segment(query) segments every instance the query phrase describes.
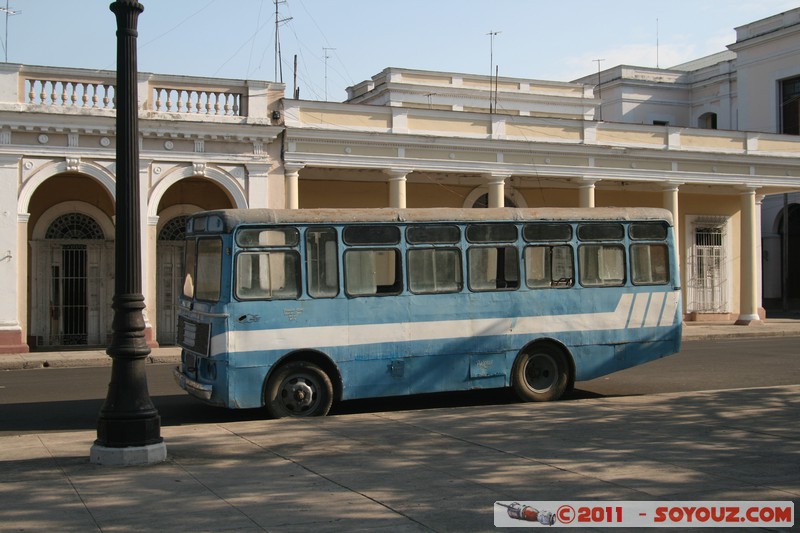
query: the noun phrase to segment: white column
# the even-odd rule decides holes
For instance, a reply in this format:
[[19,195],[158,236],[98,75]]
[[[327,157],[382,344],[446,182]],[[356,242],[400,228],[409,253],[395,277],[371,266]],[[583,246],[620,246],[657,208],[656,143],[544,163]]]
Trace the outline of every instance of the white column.
[[584,208],[591,208],[595,207],[595,185],[598,180],[589,178],[582,178],[578,180],[579,186],[579,207]]
[[[140,158],[139,163],[139,218],[141,290],[145,306],[143,313],[145,325],[144,336],[149,347],[158,347],[156,339],[154,324],[156,323],[157,311],[156,284],[157,274],[156,257],[157,231],[156,226],[152,226],[148,213],[148,203],[150,196],[151,170],[152,160]],[[158,217],[155,217],[155,224],[157,224]]]
[[21,330],[20,345],[20,349],[15,351],[20,353],[29,351],[27,340],[28,326],[27,319],[29,306],[28,299],[29,290],[28,271],[29,258],[28,233],[28,226],[30,218],[30,213],[17,213],[17,251],[16,255],[18,259],[17,284],[17,290],[15,298],[17,302],[17,311],[18,323]]
[[286,187],[286,201],[285,205],[287,209],[299,209],[299,171],[305,166],[302,164],[287,164],[284,165],[284,172]]
[[756,249],[756,262],[755,260],[756,272],[755,276],[757,287],[756,307],[760,318],[766,317],[766,312],[763,306],[763,267],[762,228],[762,205],[765,195],[759,193],[755,198],[756,217],[755,224],[756,233],[755,237]]
[[268,163],[246,163],[245,166],[247,173],[247,187],[246,185],[247,194],[248,208],[262,208],[269,207],[269,190],[268,186],[269,180],[269,171],[272,166]]
[[142,255],[146,258],[143,267],[143,294],[145,298],[145,311],[146,339],[150,347],[157,347],[158,313],[157,285],[158,281],[158,226],[159,216],[148,217],[145,213],[143,220],[147,221],[144,229],[145,243],[142,249]]
[[488,183],[488,198],[487,207],[492,208],[500,208],[505,207],[504,203],[505,197],[505,180],[511,176],[510,174],[491,173],[487,175]]
[[675,241],[675,248],[678,264],[680,264],[681,251],[680,242],[679,193],[679,187],[683,183],[671,182],[667,182],[663,184],[663,207],[671,212],[673,220],[673,230]]
[[761,322],[758,313],[758,270],[757,266],[758,260],[758,249],[756,241],[757,231],[756,188],[748,187],[741,195],[742,208],[741,213],[741,231],[740,290],[740,312],[736,325],[748,325]]
[[[3,296],[0,300],[0,353],[28,352],[27,344],[22,337],[21,317],[17,315],[18,305],[17,299],[26,297],[26,292],[18,292],[19,277],[27,278],[27,269],[20,271],[20,256],[27,253],[27,240],[18,243],[18,224],[16,187],[13,194],[0,195],[0,290]],[[11,185],[18,183],[21,157],[17,156],[0,156],[0,182]]]
[[407,196],[406,192],[407,178],[407,174],[411,171],[403,169],[385,169],[383,172],[389,176],[389,206],[393,208],[407,208]]

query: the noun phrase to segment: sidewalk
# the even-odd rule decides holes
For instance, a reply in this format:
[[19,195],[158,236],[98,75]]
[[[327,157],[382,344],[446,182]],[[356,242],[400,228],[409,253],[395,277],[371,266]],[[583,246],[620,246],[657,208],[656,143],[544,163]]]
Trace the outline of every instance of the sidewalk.
[[544,404],[524,403],[345,415],[310,419],[257,420],[162,427],[168,455],[166,462],[149,466],[115,467],[90,464],[88,458],[95,431],[0,437],[0,531],[88,531],[341,532],[455,532],[494,531],[493,502],[581,501],[793,501],[796,515],[800,498],[800,454],[796,453],[800,432],[800,385],[767,388],[592,399]]
[[[160,430],[167,447],[167,460],[161,464],[127,467],[100,466],[88,462],[95,430],[0,436],[0,532],[22,531],[305,532],[455,532],[494,531],[494,501],[769,501],[794,502],[795,518],[800,507],[800,454],[796,453],[800,432],[800,385],[746,389],[596,398],[540,404],[523,403],[351,414],[309,419],[262,420],[257,413],[246,421],[164,426]],[[761,326],[697,323],[684,326],[686,340],[776,335],[800,337],[800,320],[775,320]],[[102,350],[9,355],[20,368],[110,364],[110,358]],[[177,362],[178,347],[153,349],[151,363]],[[601,528],[582,528],[575,531],[607,531]]]
[[[778,318],[767,320],[760,325],[737,326],[730,322],[684,322],[683,337],[684,341],[699,340],[709,340],[727,338],[736,338],[784,336],[800,336],[800,319]],[[111,365],[111,360],[103,348],[97,350],[53,351],[18,354],[0,354],[0,370],[11,370],[50,367],[77,367]],[[164,363],[177,364],[180,360],[180,348],[176,346],[154,348],[147,359],[148,363]]]

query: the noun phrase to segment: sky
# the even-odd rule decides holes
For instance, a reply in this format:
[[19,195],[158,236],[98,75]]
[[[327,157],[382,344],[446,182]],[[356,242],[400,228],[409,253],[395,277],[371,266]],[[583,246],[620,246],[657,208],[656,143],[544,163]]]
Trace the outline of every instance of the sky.
[[[287,97],[294,90],[294,55],[298,59],[297,78],[301,99],[344,101],[347,87],[369,79],[388,67],[467,73],[505,76],[567,82],[598,71],[598,62],[603,69],[622,64],[665,68],[725,50],[735,39],[735,28],[800,6],[800,1],[772,0],[560,0],[279,0],[278,9],[281,68],[276,76],[275,49],[275,0],[140,0],[145,8],[138,20],[138,68],[142,72],[285,82]],[[1,14],[2,56],[12,63],[115,71],[116,20],[109,8],[110,0],[6,0],[12,15]]]

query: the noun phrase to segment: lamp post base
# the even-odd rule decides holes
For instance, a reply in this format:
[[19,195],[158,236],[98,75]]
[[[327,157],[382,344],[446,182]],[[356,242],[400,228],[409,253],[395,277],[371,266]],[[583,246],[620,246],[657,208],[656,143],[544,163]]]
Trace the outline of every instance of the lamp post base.
[[90,454],[90,462],[94,464],[113,466],[131,466],[138,465],[155,464],[163,462],[167,459],[167,451],[165,442],[150,445],[126,447],[121,448],[104,446],[96,443],[91,447]]

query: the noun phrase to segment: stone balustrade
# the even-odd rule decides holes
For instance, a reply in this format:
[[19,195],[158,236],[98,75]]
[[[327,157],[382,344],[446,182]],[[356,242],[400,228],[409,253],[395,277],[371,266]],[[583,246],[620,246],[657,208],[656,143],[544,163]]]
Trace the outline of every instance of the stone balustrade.
[[[203,78],[139,73],[138,104],[140,111],[149,112],[156,118],[159,114],[169,114],[172,119],[180,119],[183,115],[189,120],[218,120],[224,117],[250,122],[269,122],[274,110],[278,108],[285,86],[268,82]],[[16,109],[25,108],[39,112],[70,113],[105,113],[115,111],[116,72],[81,69],[33,66],[14,64],[0,64],[0,109]]]
[[114,109],[114,103],[115,87],[112,80],[86,80],[51,77],[31,76],[23,79],[25,85],[24,98],[24,103],[38,105],[64,107],[74,107],[100,109]]
[[242,116],[242,103],[246,95],[245,91],[228,88],[213,88],[205,89],[155,86],[152,88],[153,94],[153,111],[172,113],[180,113],[222,116]]

